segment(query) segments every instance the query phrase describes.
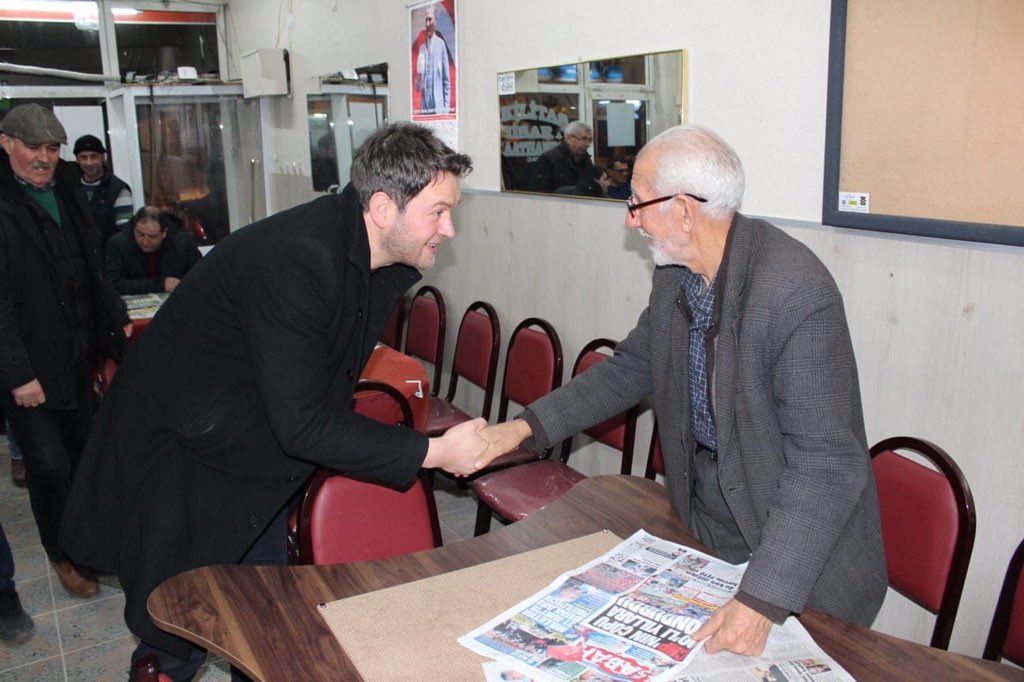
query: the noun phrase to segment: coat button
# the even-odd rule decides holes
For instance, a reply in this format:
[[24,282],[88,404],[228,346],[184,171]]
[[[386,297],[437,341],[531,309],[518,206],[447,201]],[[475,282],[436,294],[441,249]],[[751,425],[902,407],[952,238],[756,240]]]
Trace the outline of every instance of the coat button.
[[58,309],[63,309],[65,306],[66,305],[62,302],[59,302],[56,304]]
[[287,482],[292,483],[290,482],[294,482],[299,479],[297,475],[292,475],[287,478]]
[[361,308],[357,310],[357,317],[360,318],[363,316],[363,311]]
[[347,370],[346,371],[346,375],[347,379],[351,381],[353,379],[354,375],[351,369]]
[[259,520],[258,518],[254,516],[250,516],[248,522],[250,526],[255,528],[259,526]]

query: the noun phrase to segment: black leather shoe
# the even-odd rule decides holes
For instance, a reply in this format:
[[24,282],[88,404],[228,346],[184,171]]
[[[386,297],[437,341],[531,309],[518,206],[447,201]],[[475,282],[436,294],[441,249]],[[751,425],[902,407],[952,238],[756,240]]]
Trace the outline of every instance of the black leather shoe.
[[0,640],[11,643],[19,643],[28,639],[34,632],[35,628],[33,620],[23,609],[17,592],[13,588],[5,592],[0,592]]

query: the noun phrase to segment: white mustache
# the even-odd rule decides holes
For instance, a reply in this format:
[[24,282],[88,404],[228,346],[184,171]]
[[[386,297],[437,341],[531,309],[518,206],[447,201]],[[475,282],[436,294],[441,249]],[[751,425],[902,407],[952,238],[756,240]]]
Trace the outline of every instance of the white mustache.
[[33,161],[31,165],[34,170],[40,171],[44,170],[48,170],[54,167],[53,164],[48,163],[44,162],[39,162]]

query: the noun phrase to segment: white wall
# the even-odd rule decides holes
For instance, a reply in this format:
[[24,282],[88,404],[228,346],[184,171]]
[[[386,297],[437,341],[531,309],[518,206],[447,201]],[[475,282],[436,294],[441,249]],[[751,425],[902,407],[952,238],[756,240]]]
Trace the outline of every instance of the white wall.
[[[647,298],[651,269],[642,242],[622,229],[622,204],[496,193],[499,177],[496,72],[625,54],[684,48],[689,50],[689,103],[692,120],[713,127],[734,145],[746,165],[748,185],[744,211],[769,218],[811,247],[831,269],[843,293],[859,363],[869,441],[900,434],[921,436],[939,443],[955,457],[973,487],[978,513],[978,537],[951,649],[980,656],[1000,582],[1012,549],[1024,534],[1024,505],[1020,502],[1024,468],[1024,320],[1018,298],[1024,289],[1024,253],[1020,249],[883,235],[820,225],[829,15],[829,3],[817,0],[758,3],[741,0],[649,0],[628,5],[612,0],[498,3],[491,0],[459,0],[460,147],[477,162],[457,214],[459,236],[446,246],[426,281],[437,284],[448,297],[450,353],[458,318],[472,299],[487,299],[499,309],[505,336],[524,317],[537,314],[550,320],[561,333],[568,365],[585,341],[597,336],[621,337],[631,327]],[[304,96],[305,77],[345,67],[387,61],[391,64],[392,118],[409,117],[408,16],[404,0],[353,1],[233,0],[230,4],[229,36],[234,54],[277,45],[290,49],[295,97],[276,100],[271,124],[278,164],[296,162],[309,172]],[[932,618],[892,593],[875,627],[922,642],[928,641]],[[279,209],[312,197],[308,176],[275,175],[274,199]],[[615,468],[601,452],[595,460],[577,456],[573,463],[590,472],[609,472]],[[641,442],[634,471],[642,472],[647,443]],[[293,31],[284,23],[289,10],[295,15]]]

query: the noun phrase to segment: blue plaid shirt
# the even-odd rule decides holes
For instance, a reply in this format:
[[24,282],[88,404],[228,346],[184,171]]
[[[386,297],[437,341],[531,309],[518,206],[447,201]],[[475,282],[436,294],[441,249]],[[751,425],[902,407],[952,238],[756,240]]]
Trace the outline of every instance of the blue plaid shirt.
[[717,437],[709,397],[706,344],[707,332],[711,324],[713,314],[715,297],[714,281],[705,289],[703,277],[685,268],[681,285],[687,300],[691,316],[689,331],[689,342],[688,385],[691,406],[690,415],[692,433],[698,443],[713,451],[717,451]]

